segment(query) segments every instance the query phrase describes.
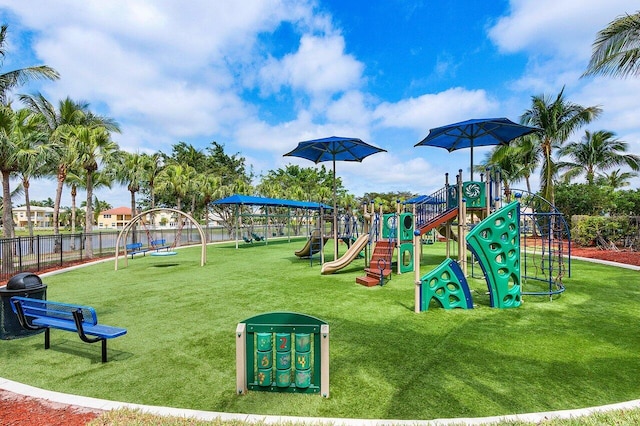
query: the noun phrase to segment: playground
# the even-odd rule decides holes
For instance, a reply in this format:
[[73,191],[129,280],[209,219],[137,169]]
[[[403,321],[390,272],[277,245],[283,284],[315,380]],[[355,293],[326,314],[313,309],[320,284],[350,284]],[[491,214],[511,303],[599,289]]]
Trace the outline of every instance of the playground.
[[[115,271],[111,261],[45,277],[49,299],[79,301],[96,307],[105,323],[126,326],[129,333],[109,343],[109,363],[101,364],[99,348],[80,342],[74,334],[53,331],[51,350],[42,350],[42,335],[1,342],[4,361],[0,367],[0,377],[51,390],[113,400],[211,411],[329,417],[419,419],[486,416],[578,408],[637,399],[640,387],[631,372],[640,367],[637,355],[638,330],[637,289],[628,285],[638,275],[636,271],[576,261],[569,290],[553,300],[527,295],[517,309],[491,309],[486,284],[481,279],[468,278],[475,305],[473,310],[434,309],[415,314],[413,274],[393,275],[384,286],[367,287],[355,284],[355,278],[363,273],[364,259],[356,260],[336,274],[320,275],[320,265],[300,259],[293,253],[304,246],[305,239],[290,242],[274,240],[267,245],[208,245],[206,266],[200,266],[200,247],[181,248],[175,257],[136,257],[123,269]],[[323,319],[331,326],[330,397],[261,392],[236,395],[234,331],[239,321],[268,311],[297,311]],[[445,243],[425,244],[420,269],[425,274],[444,260]],[[332,261],[332,247],[327,247],[325,255]]]

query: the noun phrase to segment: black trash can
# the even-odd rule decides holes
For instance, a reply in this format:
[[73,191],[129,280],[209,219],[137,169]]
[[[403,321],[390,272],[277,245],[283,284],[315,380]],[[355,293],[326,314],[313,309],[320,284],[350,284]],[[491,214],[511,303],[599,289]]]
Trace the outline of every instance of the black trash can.
[[20,296],[43,300],[46,300],[46,285],[42,281],[38,275],[28,272],[24,272],[15,275],[9,279],[6,286],[0,287],[0,339],[5,340],[28,336],[42,332],[44,330],[26,330],[19,323],[17,315],[13,312],[10,299],[14,296]]

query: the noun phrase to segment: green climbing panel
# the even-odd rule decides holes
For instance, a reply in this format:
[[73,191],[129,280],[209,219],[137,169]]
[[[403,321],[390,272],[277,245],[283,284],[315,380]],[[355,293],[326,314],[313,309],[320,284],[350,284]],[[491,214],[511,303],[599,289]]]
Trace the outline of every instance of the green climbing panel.
[[400,272],[403,273],[410,272],[414,270],[414,248],[412,243],[401,243],[399,249],[399,256],[398,260],[400,263]]
[[452,309],[456,308],[469,309],[473,308],[473,304],[468,284],[458,263],[451,259],[447,258],[437,267],[421,278],[420,311],[427,311],[431,300],[436,299],[444,309]]
[[515,201],[490,215],[471,230],[466,237],[468,245],[479,263],[484,273],[490,295],[492,307],[503,308],[518,307],[521,303],[520,245],[519,234],[519,203]]

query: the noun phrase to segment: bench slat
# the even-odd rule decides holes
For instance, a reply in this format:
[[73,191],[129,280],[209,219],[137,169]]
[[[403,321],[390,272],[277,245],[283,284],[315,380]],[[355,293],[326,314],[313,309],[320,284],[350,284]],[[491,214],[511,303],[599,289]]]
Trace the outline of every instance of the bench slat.
[[[124,335],[127,331],[126,329],[98,324],[96,325],[83,325],[84,334],[110,339]],[[76,332],[77,329],[73,321],[58,319],[41,317],[37,317],[33,320],[33,324],[42,327],[50,327],[67,331]]]
[[[97,324],[97,314],[94,308],[87,306],[76,305],[58,302],[20,297],[16,296],[11,299],[20,301],[25,315],[33,317],[48,317],[74,321],[73,312],[79,309],[82,311],[83,319],[83,326],[93,326]],[[11,304],[13,312],[17,314],[15,306]]]

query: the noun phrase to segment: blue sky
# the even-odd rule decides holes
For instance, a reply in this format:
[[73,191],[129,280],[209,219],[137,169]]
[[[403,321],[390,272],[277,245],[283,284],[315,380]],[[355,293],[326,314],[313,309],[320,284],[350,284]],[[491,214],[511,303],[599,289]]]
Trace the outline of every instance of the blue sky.
[[[214,140],[224,145],[228,154],[241,153],[257,175],[292,163],[311,168],[313,162],[282,156],[300,141],[333,135],[357,137],[388,150],[357,163],[338,163],[337,173],[352,193],[404,191],[427,194],[443,186],[445,172],[453,176],[460,168],[468,177],[469,151],[449,153],[439,148],[413,147],[434,127],[472,118],[507,117],[517,122],[534,95],[555,95],[564,87],[569,100],[586,106],[599,105],[605,110],[601,118],[569,139],[577,142],[586,130],[611,130],[630,145],[630,151],[640,155],[640,79],[580,78],[588,61],[596,32],[617,16],[640,9],[635,0],[540,0],[324,1],[256,0],[179,1],[123,0],[0,0],[0,21],[9,25],[8,53],[1,71],[44,63],[61,72],[60,81],[32,84],[18,90],[21,94],[39,90],[54,103],[66,97],[89,102],[92,108],[117,120],[124,131],[114,137],[123,150],[144,152],[167,151],[180,140],[203,149]],[[98,197],[116,206],[129,204],[125,188],[98,191]],[[52,181],[33,182],[31,199],[45,199],[55,193]],[[479,161],[487,150],[478,149],[474,156]],[[65,193],[62,204],[69,205],[69,195]]]

